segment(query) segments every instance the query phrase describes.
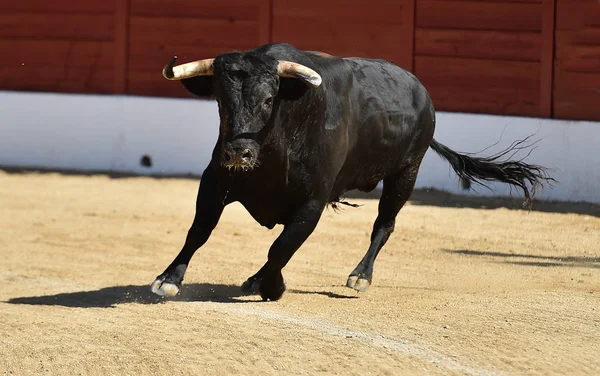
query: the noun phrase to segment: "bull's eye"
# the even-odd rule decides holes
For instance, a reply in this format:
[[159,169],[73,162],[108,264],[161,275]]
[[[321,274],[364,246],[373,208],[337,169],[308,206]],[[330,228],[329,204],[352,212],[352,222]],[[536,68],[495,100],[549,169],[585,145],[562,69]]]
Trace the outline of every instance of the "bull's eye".
[[268,109],[272,106],[273,101],[273,97],[269,97],[264,101],[263,106],[263,108]]

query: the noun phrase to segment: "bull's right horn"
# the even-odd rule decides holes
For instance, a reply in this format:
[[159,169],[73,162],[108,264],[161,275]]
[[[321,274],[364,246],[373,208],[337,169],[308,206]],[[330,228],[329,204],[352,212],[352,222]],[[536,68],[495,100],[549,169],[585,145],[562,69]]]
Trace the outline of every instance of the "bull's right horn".
[[175,55],[166,65],[163,69],[163,76],[169,80],[178,80],[200,76],[209,76],[213,75],[213,64],[214,58],[200,60],[175,66],[173,66],[177,58]]

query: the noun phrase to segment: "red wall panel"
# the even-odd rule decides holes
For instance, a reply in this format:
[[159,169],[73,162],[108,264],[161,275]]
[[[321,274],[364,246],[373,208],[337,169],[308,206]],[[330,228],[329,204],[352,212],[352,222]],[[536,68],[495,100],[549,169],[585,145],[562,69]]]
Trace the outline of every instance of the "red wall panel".
[[407,69],[412,70],[414,18],[414,0],[379,0],[376,5],[365,7],[364,0],[335,0],[331,1],[309,0],[303,1],[273,0],[273,29],[272,38],[274,42],[288,42],[301,49],[318,50],[334,55],[345,56],[362,56],[390,60]]
[[534,116],[548,116],[542,104],[542,85],[544,61],[543,50],[544,0],[527,1],[487,0],[474,1],[460,0],[416,0],[415,72],[429,91],[438,110]]
[[173,54],[182,62],[211,57],[223,52],[250,49],[267,42],[288,42],[302,49],[319,50],[340,56],[362,56],[390,60],[414,72],[430,91],[438,110],[600,120],[600,1],[589,0],[380,0],[366,7],[364,0],[305,0],[301,2],[289,0],[110,0],[104,1],[38,0],[0,1],[0,89],[86,93],[111,93],[185,97],[189,96],[181,86],[165,80],[161,74],[162,67]]
[[178,63],[213,57],[218,54],[235,50],[246,50],[268,42],[269,30],[269,22],[264,21],[270,11],[269,0],[213,0],[198,2],[182,0],[131,0],[129,31],[130,30],[127,71],[127,85],[129,94],[144,95],[186,97],[190,95],[178,84],[165,80],[161,74],[162,69],[172,56],[178,56]]
[[600,3],[596,0],[557,0],[557,16],[556,21],[553,100],[555,118],[573,119],[600,120]]
[[114,89],[115,68],[114,63],[114,47],[115,31],[114,18],[116,3],[110,1],[102,2],[58,0],[48,1],[23,0],[14,2],[4,1],[0,3],[0,82],[0,88],[11,90],[23,90],[82,93],[112,93]]

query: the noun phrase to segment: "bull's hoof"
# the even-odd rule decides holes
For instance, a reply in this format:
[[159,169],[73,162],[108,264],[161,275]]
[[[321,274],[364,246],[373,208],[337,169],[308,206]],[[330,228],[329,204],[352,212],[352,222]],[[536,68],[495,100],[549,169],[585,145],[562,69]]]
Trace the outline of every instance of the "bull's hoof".
[[347,280],[346,286],[350,288],[354,288],[355,285],[357,280],[358,280],[358,276],[349,276]]
[[269,270],[263,267],[262,269],[243,283],[241,287],[242,291],[246,294],[254,294],[258,293],[264,301],[270,300],[273,301],[279,300],[282,296],[286,289],[284,279],[281,270]]
[[173,283],[167,282],[164,279],[158,278],[151,284],[151,291],[156,294],[162,296],[169,297],[173,297],[178,294],[180,290],[180,286]]
[[359,276],[358,276],[353,275],[349,276],[347,281],[346,286],[360,292],[364,292],[367,291],[370,285],[370,281],[367,279],[359,277]]
[[277,273],[275,277],[263,278],[258,289],[261,297],[265,301],[269,300],[276,301],[280,299],[286,290],[285,282],[281,273]]
[[242,284],[241,289],[243,293],[248,294],[254,294],[259,292],[259,287],[262,280],[262,278],[259,278],[255,276],[249,278]]

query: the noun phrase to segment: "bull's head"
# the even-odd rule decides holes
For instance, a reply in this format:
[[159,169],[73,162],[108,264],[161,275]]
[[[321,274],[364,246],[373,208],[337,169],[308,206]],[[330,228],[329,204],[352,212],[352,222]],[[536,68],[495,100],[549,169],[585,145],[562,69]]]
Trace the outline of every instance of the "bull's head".
[[322,80],[319,74],[306,66],[288,61],[277,60],[267,55],[232,53],[219,56],[213,59],[206,59],[175,66],[176,56],[163,68],[163,76],[170,80],[181,80],[187,90],[199,96],[215,96],[219,106],[221,150],[221,165],[229,169],[246,171],[255,167],[259,161],[260,146],[265,137],[265,130],[274,116],[273,112],[281,97],[280,88],[281,78],[295,78],[306,85],[300,85],[305,88],[318,87]]

